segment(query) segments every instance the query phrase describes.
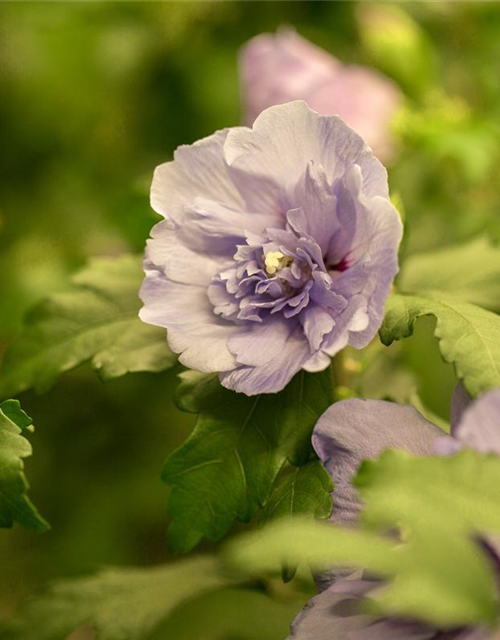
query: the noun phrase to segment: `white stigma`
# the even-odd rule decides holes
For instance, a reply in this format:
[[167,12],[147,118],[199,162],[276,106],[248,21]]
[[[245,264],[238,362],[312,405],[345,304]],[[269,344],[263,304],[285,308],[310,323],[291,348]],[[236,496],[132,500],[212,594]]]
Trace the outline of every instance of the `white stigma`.
[[271,251],[266,253],[264,258],[265,264],[266,273],[271,276],[276,274],[276,272],[285,267],[290,265],[294,260],[290,257],[285,255],[279,251],[275,252]]

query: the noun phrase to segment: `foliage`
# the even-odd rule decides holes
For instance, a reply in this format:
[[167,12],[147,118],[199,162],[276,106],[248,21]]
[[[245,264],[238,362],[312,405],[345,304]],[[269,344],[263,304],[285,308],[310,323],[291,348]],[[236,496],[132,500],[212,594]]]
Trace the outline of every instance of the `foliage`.
[[33,309],[27,318],[24,330],[5,355],[3,363],[0,394],[13,395],[33,387],[39,392],[46,391],[55,381],[59,374],[90,360],[93,367],[104,380],[117,377],[129,372],[146,371],[159,372],[175,364],[175,356],[170,352],[166,343],[164,331],[144,324],[137,318],[140,305],[138,291],[142,278],[141,257],[124,256],[115,259],[97,259],[73,278],[71,290],[53,296]]
[[46,531],[49,527],[48,523],[43,519],[26,495],[29,486],[25,476],[23,459],[32,455],[32,449],[30,443],[22,434],[23,430],[32,429],[32,421],[22,410],[19,403],[15,400],[7,400],[0,404],[0,527],[12,527],[15,521],[36,533]]
[[[283,562],[290,563],[307,561],[313,569],[322,570],[333,565],[361,566],[388,580],[386,586],[371,593],[379,613],[398,614],[448,627],[474,623],[490,625],[497,622],[498,614],[495,573],[485,553],[481,551],[476,537],[479,532],[500,532],[500,500],[497,489],[500,478],[500,461],[497,457],[480,455],[467,451],[453,457],[437,458],[416,458],[399,451],[386,451],[377,461],[364,461],[355,482],[366,505],[361,518],[362,528],[355,531],[309,521],[281,522],[262,532],[247,534],[229,544],[226,558],[235,567],[253,574],[276,569]],[[386,533],[395,527],[400,530],[401,540],[397,542]]]
[[[199,414],[195,429],[189,439],[168,458],[163,471],[164,482],[174,485],[168,508],[172,523],[169,530],[169,546],[173,552],[186,551],[192,548],[204,537],[213,541],[221,538],[236,520],[248,522],[262,506],[266,505],[279,472],[287,462],[297,466],[306,463],[311,455],[310,434],[317,419],[332,402],[329,371],[322,374],[299,373],[282,393],[249,397],[229,391],[221,387],[216,376],[185,371],[178,394],[178,404],[185,410],[194,411]],[[322,482],[319,500],[328,505],[329,483]],[[328,516],[328,506],[321,511]],[[316,489],[317,485],[309,485],[309,489]]]
[[500,385],[500,318],[493,313],[445,294],[428,293],[420,296],[394,294],[389,300],[386,309],[386,315],[380,331],[380,336],[383,343],[389,346],[393,341],[412,336],[414,322],[423,315],[434,315],[437,321],[435,334],[439,341],[439,346],[444,359],[455,365],[457,376],[461,379],[472,397]]
[[329,476],[319,460],[313,460],[305,465],[295,468],[288,473],[272,494],[264,509],[262,519],[263,524],[276,520],[287,519],[291,520],[297,516],[308,514],[320,519],[329,517],[332,510],[332,502],[329,494],[333,489],[333,485]]

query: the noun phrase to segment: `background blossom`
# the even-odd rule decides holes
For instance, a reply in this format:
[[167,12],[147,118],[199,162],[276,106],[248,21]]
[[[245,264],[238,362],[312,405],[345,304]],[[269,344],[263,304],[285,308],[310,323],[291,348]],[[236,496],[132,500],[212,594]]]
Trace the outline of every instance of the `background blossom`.
[[372,148],[376,156],[387,162],[393,150],[393,142],[390,130],[390,123],[402,101],[402,96],[396,84],[373,69],[354,65],[346,66],[325,51],[300,36],[292,29],[283,29],[274,34],[262,34],[249,41],[243,48],[240,55],[240,72],[246,123],[251,125],[260,112],[270,106],[296,99],[305,99],[311,108],[325,115],[338,115],[361,135]]
[[242,127],[221,131],[190,146],[179,147],[172,162],[157,167],[151,191],[152,207],[166,219],[154,227],[144,263],[146,278],[141,289],[143,321],[168,328],[168,342],[185,366],[198,370],[220,372],[223,385],[249,395],[281,390],[298,370],[319,371],[327,367],[332,356],[348,344],[360,349],[368,344],[380,326],[387,295],[398,268],[397,252],[402,230],[400,219],[389,199],[386,172],[361,138],[337,117],[318,116],[301,101],[267,109],[250,129]]

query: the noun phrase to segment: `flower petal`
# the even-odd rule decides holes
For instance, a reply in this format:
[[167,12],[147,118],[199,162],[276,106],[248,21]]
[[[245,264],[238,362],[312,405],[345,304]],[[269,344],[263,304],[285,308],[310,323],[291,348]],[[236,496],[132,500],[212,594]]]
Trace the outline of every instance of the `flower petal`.
[[182,284],[167,279],[159,269],[147,262],[144,266],[146,277],[139,292],[144,305],[139,314],[144,322],[158,326],[168,328],[168,344],[175,353],[181,353],[180,362],[190,368],[205,372],[217,372],[231,370],[236,364],[236,360],[227,347],[227,341],[236,327],[220,319],[213,314],[204,287]]
[[296,617],[291,626],[292,633],[287,640],[430,640],[436,638],[436,630],[420,624],[396,619],[381,619],[364,612],[362,608],[363,598],[377,584],[372,581],[361,578],[361,572],[359,571],[337,579],[332,586],[310,600],[303,611]]
[[318,306],[310,306],[301,313],[301,320],[303,325],[304,331],[313,352],[315,352],[319,350],[325,336],[331,333],[335,325],[335,321],[329,312]]
[[458,426],[467,407],[471,404],[472,400],[461,382],[459,382],[455,387],[452,396],[450,411],[450,429],[451,435],[455,435]]
[[357,164],[361,167],[363,178],[363,190],[366,195],[388,197],[387,173],[361,137],[336,116],[321,116],[308,108],[305,102],[296,101],[266,109],[257,119],[252,129],[238,128],[230,131],[224,144],[224,152],[233,180],[250,210],[283,214],[294,205],[286,201],[287,189],[299,181],[311,160],[323,167],[329,185],[341,178],[350,166]]
[[203,198],[195,198],[192,205],[186,207],[182,225],[183,241],[191,247],[206,252],[211,255],[223,255],[233,257],[236,251],[236,246],[244,244],[248,233],[261,235],[266,228],[277,224],[276,217],[258,213],[248,212],[241,209],[234,209],[214,201]]
[[292,623],[291,628],[292,633],[287,640],[330,640],[334,638],[351,638],[350,634],[357,629],[364,628],[376,619],[372,616],[359,612],[359,606],[362,595],[371,587],[373,583],[361,581],[363,588],[359,588],[359,581],[360,572],[356,572],[346,577],[339,579],[334,585],[311,599],[307,604],[303,611],[298,614]]
[[258,367],[265,365],[281,354],[283,350],[287,348],[287,342],[296,327],[296,323],[286,321],[280,317],[267,318],[262,324],[251,323],[238,327],[231,337],[228,342],[228,348],[235,356],[238,364],[248,365]]
[[500,389],[495,389],[488,392],[473,402],[466,408],[458,425],[455,430],[455,437],[462,446],[470,447],[480,453],[494,453],[500,456]]
[[335,325],[329,335],[325,338],[321,348],[326,353],[330,356],[333,356],[350,343],[352,344],[353,340],[352,336],[365,329],[369,321],[367,313],[367,303],[365,299],[362,295],[355,295],[350,298],[346,307],[335,319]]
[[413,407],[394,404],[389,402],[374,400],[348,399],[333,404],[321,417],[315,427],[312,438],[313,446],[335,483],[333,521],[349,524],[356,521],[360,508],[360,503],[351,481],[363,459],[376,458],[385,448],[396,448],[403,449],[417,455],[429,455],[434,453],[433,443],[443,433],[438,427],[429,422]]
[[331,359],[329,355],[322,351],[319,351],[314,354],[304,363],[303,368],[306,372],[315,373],[323,371],[330,365]]
[[174,154],[174,161],[165,163],[157,167],[155,171],[151,189],[151,205],[156,212],[181,224],[185,205],[192,205],[195,198],[203,197],[236,209],[244,208],[240,194],[231,181],[223,154],[223,146],[229,130],[225,129],[189,145],[184,145],[179,147]]
[[[393,619],[385,619],[379,620],[372,624],[360,629],[355,630],[349,637],[349,640],[439,640],[440,636],[435,634],[437,630],[417,623],[409,623],[395,618]],[[442,635],[443,640],[450,639],[450,635]]]
[[254,367],[250,366],[240,366],[229,372],[220,374],[220,379],[223,386],[250,395],[255,395],[261,393],[273,393],[281,391],[309,358],[311,354],[307,341],[300,330],[296,330],[288,339],[284,347],[278,355],[264,365]]
[[338,191],[338,207],[341,230],[334,235],[329,250],[328,259],[332,264],[344,258],[350,266],[338,276],[331,288],[337,293],[346,296],[359,292],[366,299],[369,321],[366,327],[351,337],[350,344],[358,349],[366,346],[376,334],[383,319],[385,303],[398,268],[397,249],[402,236],[402,225],[398,213],[387,198],[379,197],[367,197],[363,192],[363,181],[360,167],[354,166],[347,171]]
[[170,279],[180,283],[200,285],[208,285],[214,275],[221,271],[225,265],[224,258],[213,257],[190,249],[184,241],[182,229],[173,228],[171,221],[164,220],[153,227],[151,234],[152,238],[147,241],[146,259],[152,263]]
[[[293,202],[298,211],[295,217],[294,229],[302,235],[307,234],[312,237],[320,247],[324,256],[328,249],[332,236],[340,227],[337,215],[337,198],[328,183],[326,175],[322,167],[310,160],[303,175],[295,187]],[[291,212],[288,212],[288,219],[291,223]]]

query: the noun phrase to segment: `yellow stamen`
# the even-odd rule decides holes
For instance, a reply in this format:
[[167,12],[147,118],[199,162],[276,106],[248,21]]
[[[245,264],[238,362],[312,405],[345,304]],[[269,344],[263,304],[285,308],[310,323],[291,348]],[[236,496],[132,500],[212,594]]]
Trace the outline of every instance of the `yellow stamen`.
[[266,253],[264,258],[265,264],[266,273],[271,276],[281,269],[291,264],[293,260],[291,257],[285,255],[279,251],[275,252],[271,251]]

